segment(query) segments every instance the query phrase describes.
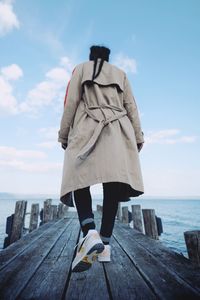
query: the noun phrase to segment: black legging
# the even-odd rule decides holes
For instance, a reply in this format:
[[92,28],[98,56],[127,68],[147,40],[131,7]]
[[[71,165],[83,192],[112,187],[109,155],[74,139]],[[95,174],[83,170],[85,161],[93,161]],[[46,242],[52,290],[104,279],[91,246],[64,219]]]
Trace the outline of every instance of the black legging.
[[[102,241],[108,244],[113,231],[116,216],[118,208],[118,203],[116,191],[117,191],[116,186],[117,182],[108,182],[103,184],[103,204],[102,219],[100,231],[100,234]],[[81,228],[83,232],[84,237],[89,229],[95,229],[94,216],[92,209],[92,200],[90,190],[90,186],[84,188],[74,191],[74,198],[78,215]]]

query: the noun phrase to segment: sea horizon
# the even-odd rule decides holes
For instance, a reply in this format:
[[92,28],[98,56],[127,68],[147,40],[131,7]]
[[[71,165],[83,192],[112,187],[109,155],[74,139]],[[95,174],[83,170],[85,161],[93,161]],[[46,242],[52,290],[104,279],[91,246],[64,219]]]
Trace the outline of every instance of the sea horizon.
[[[6,192],[0,192],[0,201],[2,197],[3,197],[7,199],[19,197],[26,197],[26,196],[30,198],[38,198],[45,197],[43,198],[49,197],[47,198],[51,197],[57,199],[59,199],[59,194],[51,193],[30,193]],[[144,195],[146,194],[135,197],[129,197],[132,199],[157,199],[168,200],[172,199],[181,200],[189,200],[187,199],[196,200],[200,200],[200,195],[176,195],[178,196],[170,195],[165,195],[167,196],[159,195]],[[101,193],[97,193],[91,192],[91,195],[95,197],[96,198],[101,197],[104,195]]]

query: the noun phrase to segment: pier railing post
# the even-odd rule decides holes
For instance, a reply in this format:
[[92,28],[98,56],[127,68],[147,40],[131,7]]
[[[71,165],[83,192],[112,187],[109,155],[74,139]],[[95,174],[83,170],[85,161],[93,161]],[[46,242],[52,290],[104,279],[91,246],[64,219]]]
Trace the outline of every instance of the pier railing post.
[[142,215],[141,206],[141,205],[131,205],[132,209],[132,214],[133,224],[133,228],[143,233]]
[[26,211],[27,203],[28,202],[23,200],[21,201],[17,201],[15,207],[15,212],[12,227],[11,235],[10,240],[10,244],[16,241],[21,238],[21,237],[23,233],[24,222]]
[[29,228],[29,232],[31,232],[36,229],[37,229],[38,225],[39,211],[39,204],[32,204],[31,209],[30,221]]
[[122,222],[128,224],[129,224],[129,219],[128,208],[129,207],[126,206],[122,207]]
[[155,210],[153,209],[142,209],[144,225],[145,230],[145,234],[155,239],[159,239],[156,220],[155,214]]
[[184,232],[184,237],[187,249],[189,259],[190,259],[192,263],[198,266],[200,266],[200,230],[195,230],[193,231],[188,231]]

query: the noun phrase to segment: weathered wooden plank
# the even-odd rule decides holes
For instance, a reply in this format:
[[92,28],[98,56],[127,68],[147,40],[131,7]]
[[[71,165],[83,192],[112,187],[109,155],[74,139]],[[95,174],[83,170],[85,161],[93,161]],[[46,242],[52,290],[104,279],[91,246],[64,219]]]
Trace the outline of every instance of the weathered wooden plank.
[[[111,299],[132,299],[130,300],[139,299],[157,299],[155,295],[151,289],[147,284],[134,265],[113,236],[112,236],[110,241],[111,249],[111,262],[98,263],[104,265],[107,281],[111,295]],[[100,227],[100,220],[96,221],[98,231]]]
[[[188,299],[199,299],[200,294],[197,290],[193,288],[173,271],[168,268],[165,264],[160,261],[153,255],[144,248],[138,243],[135,242],[133,233],[132,235],[119,224],[115,226],[113,235],[132,261],[139,272],[144,279],[148,284],[152,288],[159,299],[186,299],[188,296]],[[130,230],[134,229],[129,228]]]
[[111,299],[109,296],[108,289],[107,291],[106,281],[104,273],[103,266],[100,266],[100,263],[96,261],[89,270],[79,273],[72,273],[71,277],[70,278],[69,286],[66,293],[65,300],[81,300],[85,299],[106,300]]
[[73,219],[73,221],[67,227],[65,224],[65,229],[64,231],[54,246],[44,260],[28,283],[25,288],[19,296],[18,295],[19,299],[46,299],[51,300],[56,299],[61,299],[64,291],[68,276],[68,273],[70,273],[71,264],[75,245],[76,245],[80,229],[79,223],[77,219]]
[[155,214],[155,210],[153,209],[142,209],[143,218],[144,224],[145,234],[150,237],[155,239],[159,239],[156,220]]
[[[32,245],[32,243],[36,242],[37,239],[46,232],[50,226],[56,222],[51,221],[39,227],[37,230],[30,233],[24,236],[20,239],[14,243],[10,245],[5,249],[1,251],[0,252],[0,270],[3,268],[14,259],[15,259],[17,255],[18,255],[26,249]],[[70,212],[69,214],[69,218],[66,219],[70,220],[72,218],[77,218],[77,213],[75,212]]]
[[62,219],[57,222],[52,226],[52,230],[50,232],[49,230],[38,239],[37,243],[33,243],[31,247],[30,247],[24,252],[17,256],[17,258],[7,265],[0,273],[0,299],[16,299],[16,298],[26,285],[27,283],[43,261],[57,241],[62,233],[65,229],[66,221],[68,227],[71,221],[66,219]]
[[12,226],[12,230],[10,238],[10,243],[12,243],[16,241],[21,238],[23,231],[24,221],[26,210],[27,205],[27,201],[17,201],[16,204],[15,209],[15,213],[13,222]]
[[37,229],[38,225],[39,211],[39,205],[38,203],[36,204],[32,204],[31,209],[30,221],[29,228],[29,232],[31,232],[36,229]]
[[[162,242],[158,240],[154,240],[139,232],[133,229],[128,228],[124,225],[120,226],[120,232],[126,231],[129,235],[129,239],[134,239],[134,243],[135,242],[139,243],[142,247],[148,251],[169,268],[183,279],[200,293],[200,267],[192,265],[188,259],[182,255],[173,251],[169,248],[162,244]],[[119,224],[116,224],[117,228]]]
[[200,266],[200,230],[195,230],[193,231],[185,231],[184,233],[184,237],[187,249],[189,259],[190,259],[192,263],[198,266]]
[[133,227],[135,229],[143,233],[143,229],[142,216],[141,205],[131,205],[132,211]]
[[37,231],[33,232],[30,233],[24,236],[19,240],[12,244],[7,247],[7,248],[0,251],[0,271],[9,263],[14,259],[15,259],[17,255],[24,251],[27,247],[29,247],[47,230],[52,224],[52,222],[48,222],[50,223],[47,223],[38,228]]
[[[0,299],[53,299],[108,299],[153,299],[155,294],[157,299],[200,299],[199,281],[200,273],[192,264],[187,264],[189,260],[180,255],[163,246],[159,240],[155,240],[126,225],[116,220],[113,236],[111,240],[112,261],[109,263],[103,263],[95,262],[90,270],[82,273],[71,273],[71,264],[73,259],[74,249],[79,233],[79,222],[77,218],[77,212],[74,213],[75,219],[64,219],[57,222],[42,233],[42,228],[51,224],[47,223],[2,251],[9,253],[8,258],[8,264],[4,267],[0,273]],[[100,227],[101,214],[94,212],[97,231]],[[31,242],[28,246],[23,243],[23,239]],[[11,253],[15,253],[15,258],[11,260]],[[40,232],[40,237],[36,237],[36,232]],[[33,240],[26,237],[33,235]],[[14,250],[16,244],[19,251]],[[186,277],[189,272],[190,277]]]
[[[90,269],[86,271],[79,273],[72,272],[70,278],[65,297],[65,300],[87,299],[104,300],[110,299],[109,294],[107,287],[106,280],[103,268],[103,265],[101,264],[97,261],[95,261]],[[98,218],[95,218],[96,228],[98,231],[99,223],[100,219],[98,214],[94,215]],[[82,233],[79,238],[79,240],[82,236]]]

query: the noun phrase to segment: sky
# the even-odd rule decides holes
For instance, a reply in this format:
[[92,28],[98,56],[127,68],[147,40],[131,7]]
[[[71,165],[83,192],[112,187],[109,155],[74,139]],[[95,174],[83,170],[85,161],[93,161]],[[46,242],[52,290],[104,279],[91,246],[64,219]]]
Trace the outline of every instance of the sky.
[[[90,46],[94,44],[104,45],[111,49],[110,62],[126,72],[138,107],[145,140],[144,146],[140,153],[140,158],[145,190],[144,196],[180,197],[185,196],[200,196],[200,124],[199,120],[200,102],[200,65],[199,61],[200,45],[200,2],[196,0],[187,1],[177,0],[109,1],[69,0],[32,0],[28,1],[22,0],[0,0],[0,192],[46,194],[59,194],[60,190],[64,152],[57,141],[57,135],[63,110],[65,91],[74,66],[88,60]],[[98,184],[91,187],[92,193],[102,193],[102,185]]]

